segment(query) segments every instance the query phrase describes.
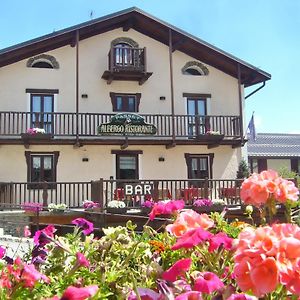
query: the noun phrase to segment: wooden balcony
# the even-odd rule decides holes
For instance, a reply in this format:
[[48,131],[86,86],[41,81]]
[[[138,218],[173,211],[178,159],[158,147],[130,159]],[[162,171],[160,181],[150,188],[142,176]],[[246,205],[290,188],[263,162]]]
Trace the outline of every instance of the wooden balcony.
[[14,112],[2,111],[0,114],[0,143],[22,143],[21,135],[27,132],[28,128],[36,127],[43,128],[51,139],[33,139],[27,142],[32,143],[57,144],[72,144],[76,138],[80,139],[83,143],[92,144],[113,144],[122,145],[126,139],[129,143],[138,145],[143,144],[152,144],[167,145],[172,142],[173,132],[178,145],[192,144],[207,145],[211,147],[222,145],[240,146],[241,142],[240,116],[198,116],[174,115],[174,129],[172,126],[172,115],[150,114],[141,114],[146,123],[156,126],[156,133],[153,135],[145,135],[141,134],[131,135],[118,134],[104,135],[98,135],[98,127],[102,124],[109,123],[112,118],[116,114],[100,113],[79,113],[79,114],[68,112],[46,113]]
[[[192,205],[196,199],[200,199],[223,200],[225,205],[236,205],[240,204],[240,180],[233,179],[219,180],[215,179],[191,180],[158,179],[128,180],[108,180],[100,179],[99,181],[81,182],[57,182],[47,183],[43,182],[39,183],[17,182],[0,182],[0,208],[13,207],[19,207],[25,203],[40,203],[46,206],[50,203],[64,203],[70,208],[78,208],[82,206],[84,200],[91,200],[99,203],[102,208],[106,207],[108,202],[112,200],[123,200],[129,208],[140,208],[143,201],[150,200],[157,201],[171,199],[183,199],[187,205]],[[35,188],[31,188],[34,184]]]
[[107,81],[107,84],[109,84],[114,80],[138,81],[140,86],[153,74],[146,71],[146,48],[129,48],[112,47],[108,55],[108,62],[109,70],[104,71],[102,78]]

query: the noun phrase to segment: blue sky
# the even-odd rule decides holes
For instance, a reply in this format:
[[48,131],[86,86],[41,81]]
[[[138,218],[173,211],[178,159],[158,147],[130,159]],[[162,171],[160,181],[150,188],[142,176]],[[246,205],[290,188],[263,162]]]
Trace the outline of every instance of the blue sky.
[[[96,0],[11,0],[1,1],[0,20],[0,49],[73,25],[90,20],[90,12],[93,11],[93,17],[95,18],[130,7],[136,6],[155,16],[176,26],[272,74],[272,79],[266,83],[265,87],[246,101],[246,121],[250,120],[252,112],[255,111],[255,122],[257,132],[289,133],[300,133],[300,113],[299,104],[300,98],[298,88],[300,84],[300,15],[300,1],[296,0],[283,1],[279,0],[177,0],[116,0],[112,1]],[[246,94],[251,93],[251,88],[246,90]]]

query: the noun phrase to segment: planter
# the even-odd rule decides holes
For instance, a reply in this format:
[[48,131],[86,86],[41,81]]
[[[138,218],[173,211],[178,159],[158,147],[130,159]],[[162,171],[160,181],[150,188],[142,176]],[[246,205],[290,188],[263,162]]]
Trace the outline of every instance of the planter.
[[107,207],[106,210],[107,213],[118,214],[126,214],[127,210],[126,206],[125,208],[117,208]]
[[22,132],[21,137],[24,141],[39,140],[50,140],[53,136],[52,134],[48,133],[41,133],[31,134],[27,133],[23,133]]
[[198,135],[196,136],[196,140],[203,141],[210,141],[217,142],[222,140],[223,138],[224,140],[224,134],[204,134],[202,135]]
[[50,210],[48,211],[52,214],[63,214],[67,211],[66,210],[56,209],[52,209],[50,212]]
[[150,213],[152,209],[153,208],[146,207],[142,207],[141,210],[142,215],[147,215],[147,217]]
[[199,213],[205,213],[218,212],[222,212],[225,206],[223,205],[214,205],[214,204],[211,206],[202,206],[198,207],[194,206],[192,209]]

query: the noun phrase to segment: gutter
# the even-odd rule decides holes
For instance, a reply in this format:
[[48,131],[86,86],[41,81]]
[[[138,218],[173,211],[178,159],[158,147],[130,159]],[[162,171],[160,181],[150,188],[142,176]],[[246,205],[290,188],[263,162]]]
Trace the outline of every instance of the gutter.
[[248,98],[257,92],[265,86],[265,80],[262,85],[262,86],[259,87],[255,90],[246,96],[245,97],[246,100]]

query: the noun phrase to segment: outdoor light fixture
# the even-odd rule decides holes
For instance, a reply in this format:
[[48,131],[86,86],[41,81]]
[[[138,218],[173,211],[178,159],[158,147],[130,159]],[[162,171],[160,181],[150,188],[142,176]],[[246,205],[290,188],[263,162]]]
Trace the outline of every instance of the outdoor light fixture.
[[164,96],[160,96],[160,98],[158,99],[162,100],[166,100],[166,97]]
[[159,163],[160,162],[164,162],[165,160],[165,158],[161,156],[161,157],[158,158]]

